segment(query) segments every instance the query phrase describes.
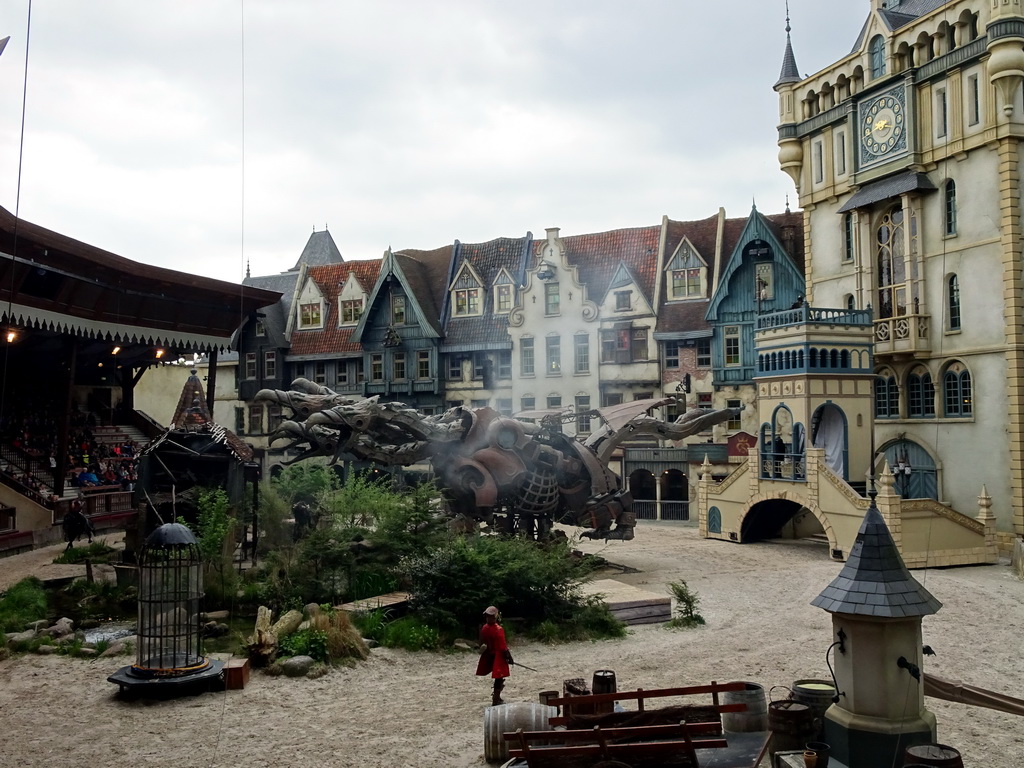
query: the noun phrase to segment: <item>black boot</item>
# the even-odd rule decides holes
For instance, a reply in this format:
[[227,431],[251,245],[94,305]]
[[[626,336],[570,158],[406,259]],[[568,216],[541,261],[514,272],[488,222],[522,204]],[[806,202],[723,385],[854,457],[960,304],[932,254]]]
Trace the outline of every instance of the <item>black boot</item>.
[[492,694],[492,706],[496,706],[505,703],[501,697],[501,695],[504,685],[504,679],[502,678],[495,679]]

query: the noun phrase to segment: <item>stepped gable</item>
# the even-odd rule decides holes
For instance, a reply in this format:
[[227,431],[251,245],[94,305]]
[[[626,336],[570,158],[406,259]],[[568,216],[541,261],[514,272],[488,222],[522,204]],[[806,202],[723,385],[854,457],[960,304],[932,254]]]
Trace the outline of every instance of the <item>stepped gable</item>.
[[484,243],[472,244],[458,243],[456,250],[456,261],[452,269],[453,276],[458,274],[464,262],[468,262],[482,281],[482,315],[469,317],[455,317],[447,301],[445,335],[445,347],[448,351],[484,349],[511,348],[511,341],[508,335],[508,313],[499,314],[495,312],[493,283],[503,268],[511,276],[517,289],[520,281],[525,252],[531,245],[532,238],[529,234],[522,238],[499,238]]
[[[577,268],[580,283],[586,286],[589,301],[600,302],[604,297],[620,263],[625,264],[644,296],[652,305],[661,233],[661,226],[638,227],[598,233],[570,236],[560,236],[568,263]],[[538,258],[545,244],[545,240],[537,240],[534,253]]]
[[447,290],[447,282],[454,246],[449,245],[427,251],[410,249],[394,252],[394,257],[399,264],[410,290],[414,293],[417,302],[423,315],[422,320],[440,336],[442,332],[440,326],[440,313]]
[[338,297],[351,273],[369,295],[372,291],[380,271],[382,259],[348,261],[343,263],[310,267],[307,276],[316,283],[324,298],[326,310],[322,329],[303,330],[297,328],[292,332],[289,356],[305,355],[310,356],[317,355],[332,356],[351,354],[361,355],[363,350],[360,344],[351,339],[357,325],[339,326],[339,308]]
[[850,554],[841,572],[810,604],[833,613],[841,613],[889,618],[902,618],[935,614],[941,607],[941,603],[913,578],[903,561],[878,508],[872,503],[865,516]]
[[236,460],[243,462],[252,461],[253,451],[249,445],[228,429],[214,422],[209,411],[206,396],[196,370],[193,369],[184,386],[169,427],[164,433],[155,439],[140,452],[140,456],[152,453],[171,436],[188,435],[209,435],[214,444],[226,446]]

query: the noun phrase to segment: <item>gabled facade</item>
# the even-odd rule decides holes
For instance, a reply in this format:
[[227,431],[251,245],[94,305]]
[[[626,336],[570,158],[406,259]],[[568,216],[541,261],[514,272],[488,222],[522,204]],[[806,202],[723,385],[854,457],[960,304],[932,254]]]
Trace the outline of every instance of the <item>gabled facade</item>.
[[780,167],[794,180],[803,210],[808,247],[803,278],[808,300],[813,306],[872,310],[875,367],[875,444],[891,465],[906,467],[895,487],[902,496],[935,498],[969,513],[985,485],[1002,531],[1024,534],[1024,366],[1024,248],[1021,229],[1020,141],[1024,136],[1024,9],[1019,1],[995,3],[930,0],[871,0],[852,51],[818,73],[803,78],[788,38],[778,83]]
[[351,337],[362,348],[365,379],[363,389],[364,395],[405,402],[427,413],[436,413],[444,408],[443,391],[439,369],[442,334],[440,312],[451,264],[453,246],[448,246],[431,251],[385,252],[376,281]]
[[479,244],[455,243],[452,273],[443,305],[444,339],[441,345],[446,406],[491,407],[507,416],[518,410],[513,397],[513,342],[509,335],[509,319],[519,300],[519,291],[532,247],[532,235],[528,233],[524,238],[502,238]]

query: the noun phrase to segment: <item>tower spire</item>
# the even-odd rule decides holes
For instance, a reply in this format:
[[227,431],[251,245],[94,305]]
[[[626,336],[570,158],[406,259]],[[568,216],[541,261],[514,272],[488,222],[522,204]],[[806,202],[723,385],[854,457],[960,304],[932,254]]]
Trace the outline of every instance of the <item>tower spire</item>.
[[791,42],[791,28],[788,1],[786,1],[786,44],[780,77],[775,86],[776,90],[781,85],[798,82],[801,80]]

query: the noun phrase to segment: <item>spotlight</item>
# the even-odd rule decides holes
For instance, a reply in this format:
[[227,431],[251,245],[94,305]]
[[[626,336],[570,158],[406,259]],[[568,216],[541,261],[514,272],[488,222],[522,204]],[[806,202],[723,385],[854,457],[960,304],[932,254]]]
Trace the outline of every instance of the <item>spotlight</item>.
[[113,350],[112,351],[112,355],[116,355],[121,351],[121,347],[119,346],[114,346]]
[[9,330],[6,336],[7,343],[12,343],[16,340],[17,336],[16,332],[12,330]]
[[155,355],[157,359],[158,359],[162,358],[166,350],[162,349],[157,349]]

